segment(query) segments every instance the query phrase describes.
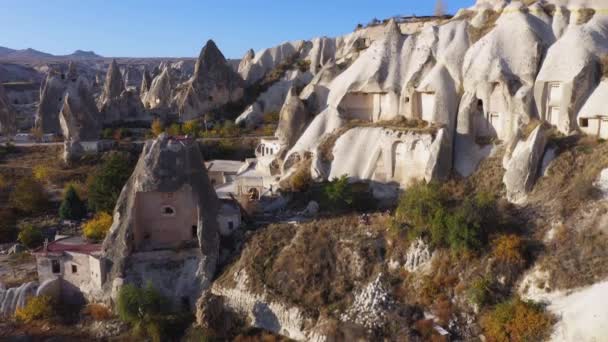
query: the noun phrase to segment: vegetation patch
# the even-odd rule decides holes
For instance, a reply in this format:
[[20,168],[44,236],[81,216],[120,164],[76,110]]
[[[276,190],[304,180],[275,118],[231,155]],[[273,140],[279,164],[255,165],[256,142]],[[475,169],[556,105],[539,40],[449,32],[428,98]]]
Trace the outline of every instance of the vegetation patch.
[[491,310],[484,314],[481,319],[481,325],[483,329],[485,337],[490,341],[504,342],[511,341],[542,341],[547,339],[551,333],[551,329],[555,320],[541,305],[530,302],[526,302],[516,298],[497,305]]

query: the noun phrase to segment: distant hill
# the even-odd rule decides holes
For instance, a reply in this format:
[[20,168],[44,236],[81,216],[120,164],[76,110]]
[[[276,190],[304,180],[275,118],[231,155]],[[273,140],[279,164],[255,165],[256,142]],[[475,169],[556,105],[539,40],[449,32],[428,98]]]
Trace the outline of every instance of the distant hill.
[[61,56],[66,58],[81,59],[99,59],[104,57],[99,55],[94,52],[95,51],[90,51],[76,50],[71,54],[63,56]]
[[16,51],[16,50],[5,47],[0,46],[0,56],[5,56],[12,53]]
[[92,51],[75,50],[72,54],[64,55],[55,55],[30,48],[21,50],[17,50],[5,47],[0,47],[0,58],[4,61],[41,61],[75,59],[81,60],[88,59],[99,59],[104,58],[96,53]]

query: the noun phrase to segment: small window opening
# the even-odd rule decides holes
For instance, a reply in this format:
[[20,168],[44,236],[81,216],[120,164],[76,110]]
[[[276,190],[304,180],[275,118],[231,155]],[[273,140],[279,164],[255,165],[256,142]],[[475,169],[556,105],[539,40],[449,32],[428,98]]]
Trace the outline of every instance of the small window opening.
[[73,264],[71,266],[72,273],[77,273],[77,266]]
[[231,220],[230,222],[229,220],[228,225],[229,230],[233,230],[234,228],[234,224]]
[[56,274],[60,273],[60,265],[58,260],[51,260],[51,263],[52,273]]
[[65,74],[62,73],[61,75],[61,79],[64,80],[65,80]]
[[13,103],[15,104],[19,104],[19,102],[16,98]]
[[208,96],[208,101],[213,101],[213,96]]
[[163,206],[161,212],[163,216],[174,216],[175,214],[175,209],[169,206]]
[[479,110],[483,110],[483,105],[484,107],[483,100],[479,99],[478,99],[477,102],[477,106]]
[[198,236],[197,231],[198,233],[198,229],[197,225],[192,225],[191,228],[191,232],[192,238],[197,238]]
[[581,118],[580,121],[580,126],[583,127],[588,127],[589,125],[589,120],[586,118]]
[[181,298],[181,304],[184,311],[186,311],[190,310],[190,305],[188,297],[184,296],[182,297]]
[[62,100],[61,96],[59,99],[58,97],[58,101],[61,102]]

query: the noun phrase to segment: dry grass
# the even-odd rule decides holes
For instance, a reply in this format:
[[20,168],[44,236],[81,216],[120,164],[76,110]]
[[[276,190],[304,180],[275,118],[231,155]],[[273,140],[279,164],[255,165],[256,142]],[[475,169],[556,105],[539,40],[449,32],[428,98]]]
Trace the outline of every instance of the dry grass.
[[487,16],[486,20],[483,26],[478,28],[471,25],[468,26],[469,39],[472,45],[478,41],[494,29],[496,25],[496,21],[497,21],[501,14],[502,13],[491,10],[486,10]]
[[579,287],[591,285],[606,278],[608,274],[608,236],[602,231],[593,228],[578,231],[576,228],[569,228],[562,226],[557,231],[553,240],[546,247],[546,253],[539,261],[540,265],[542,269],[548,271],[550,275],[548,284],[551,289],[571,289]]

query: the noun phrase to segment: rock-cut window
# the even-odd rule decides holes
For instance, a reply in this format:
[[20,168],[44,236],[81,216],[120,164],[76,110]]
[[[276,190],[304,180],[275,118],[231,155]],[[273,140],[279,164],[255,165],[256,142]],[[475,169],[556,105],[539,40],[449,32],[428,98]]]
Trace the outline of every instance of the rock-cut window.
[[175,210],[173,207],[169,206],[164,206],[161,208],[161,212],[162,216],[174,216],[175,214]]

